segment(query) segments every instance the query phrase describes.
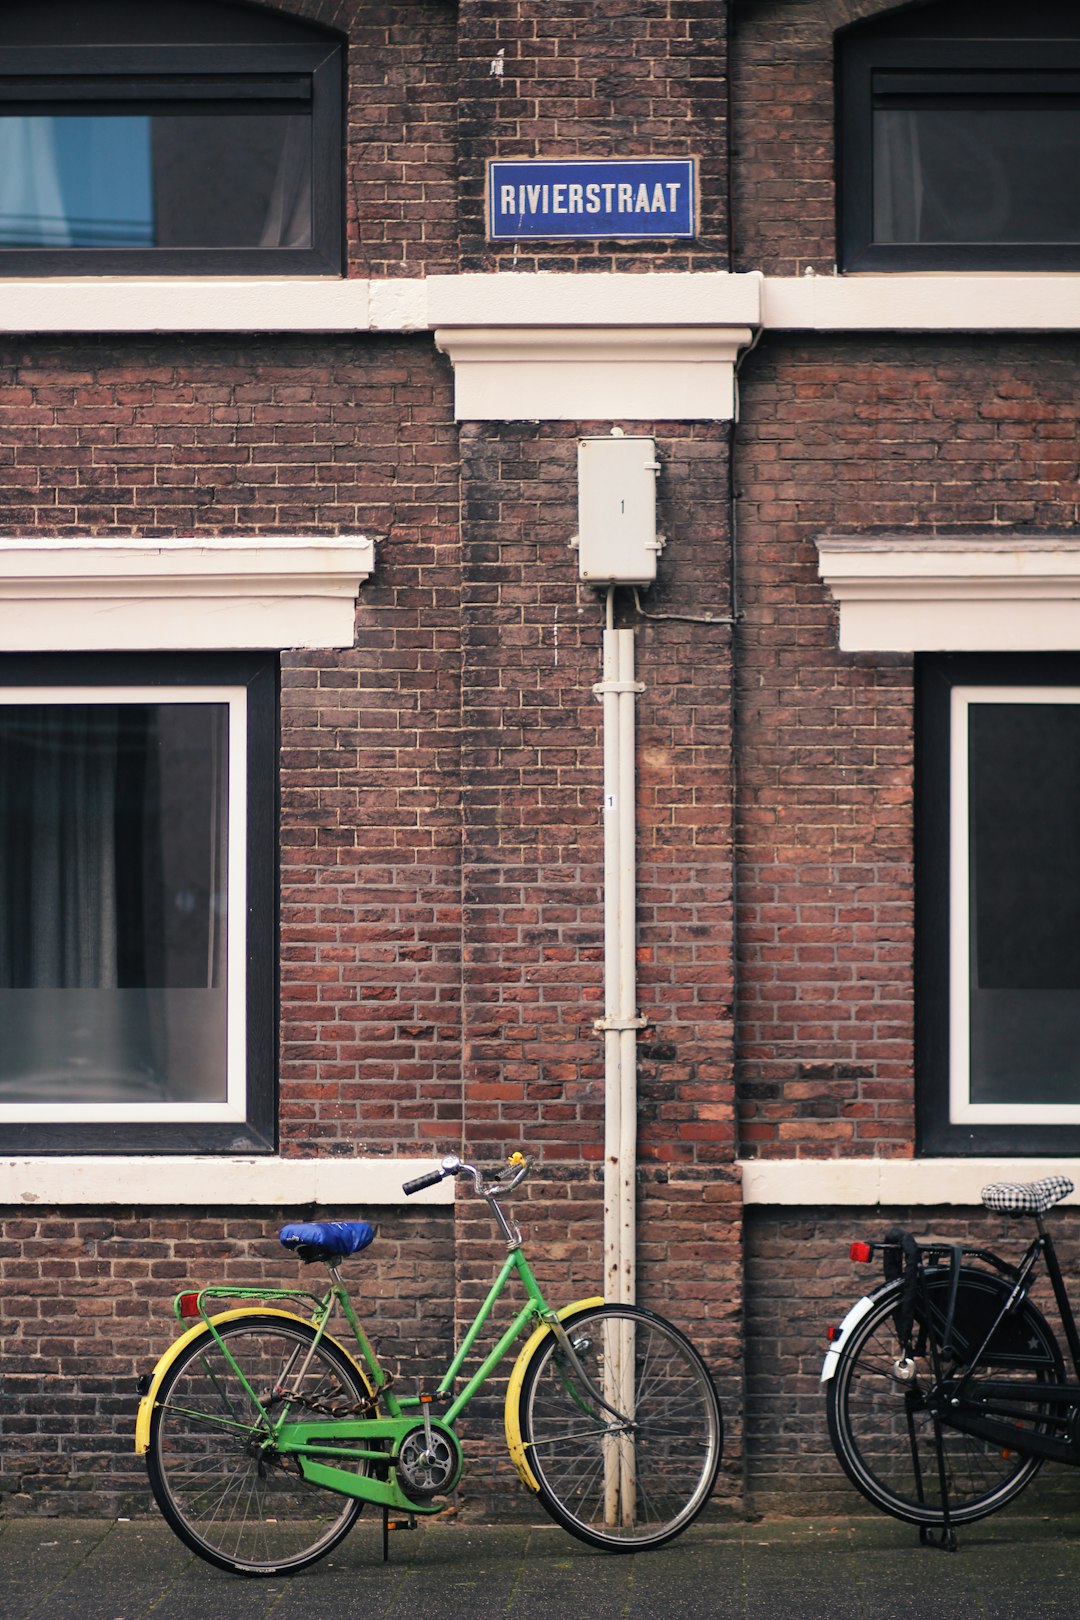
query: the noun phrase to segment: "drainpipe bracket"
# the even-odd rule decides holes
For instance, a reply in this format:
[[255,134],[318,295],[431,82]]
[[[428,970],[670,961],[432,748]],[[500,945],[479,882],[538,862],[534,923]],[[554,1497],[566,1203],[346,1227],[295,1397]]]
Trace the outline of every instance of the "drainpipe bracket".
[[614,1016],[606,1017],[594,1021],[593,1028],[598,1033],[645,1028],[649,1020],[639,1015],[634,1017],[622,1017]]
[[621,693],[642,694],[646,689],[644,683],[633,681],[622,681],[614,679],[595,683],[592,687],[592,692],[598,699],[609,693],[623,694]]

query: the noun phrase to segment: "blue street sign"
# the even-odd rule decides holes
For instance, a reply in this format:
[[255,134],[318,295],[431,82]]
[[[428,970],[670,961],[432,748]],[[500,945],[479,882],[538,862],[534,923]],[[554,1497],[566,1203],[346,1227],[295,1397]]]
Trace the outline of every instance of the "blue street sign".
[[697,230],[697,159],[568,160],[490,160],[488,166],[488,230],[490,239],[559,238],[692,238]]

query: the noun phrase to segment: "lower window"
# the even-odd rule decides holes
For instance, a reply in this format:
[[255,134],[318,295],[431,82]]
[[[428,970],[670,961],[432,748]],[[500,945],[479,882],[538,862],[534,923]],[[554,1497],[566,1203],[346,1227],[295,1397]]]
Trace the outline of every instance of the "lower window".
[[1060,1153],[1080,1146],[1080,658],[992,658],[953,656],[920,661],[918,726],[917,1016],[920,1141],[928,1153]]
[[8,1149],[36,1152],[234,1152],[273,1151],[274,1061],[276,663],[261,655],[49,657],[34,655],[0,661],[0,1070],[0,1138]]

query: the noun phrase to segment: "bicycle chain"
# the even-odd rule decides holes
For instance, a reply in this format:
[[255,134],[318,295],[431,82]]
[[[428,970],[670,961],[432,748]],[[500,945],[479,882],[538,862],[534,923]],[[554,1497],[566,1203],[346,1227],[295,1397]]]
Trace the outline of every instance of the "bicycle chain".
[[[294,1402],[319,1415],[335,1419],[344,1419],[350,1417],[368,1418],[377,1414],[378,1395],[369,1395],[362,1402],[352,1406],[345,1406],[339,1403],[335,1405],[321,1401],[312,1396],[306,1396],[297,1391],[275,1389],[274,1400]],[[386,1390],[394,1381],[389,1377],[379,1393]]]
[[274,1390],[274,1401],[295,1401],[296,1405],[303,1406],[320,1417],[375,1417],[379,1404],[374,1396],[369,1395],[367,1400],[355,1406],[330,1406],[329,1401],[319,1401],[312,1395],[301,1395],[300,1390]]

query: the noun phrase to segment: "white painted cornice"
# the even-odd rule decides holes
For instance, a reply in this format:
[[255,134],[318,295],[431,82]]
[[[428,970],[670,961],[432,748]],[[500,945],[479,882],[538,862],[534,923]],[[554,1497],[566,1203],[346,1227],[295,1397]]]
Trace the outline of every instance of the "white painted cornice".
[[0,539],[0,650],[112,650],[346,647],[353,644],[355,603],[360,586],[374,568],[374,543],[364,536],[229,536],[154,540],[130,539],[8,537]]
[[[981,1188],[997,1181],[1031,1181],[1052,1175],[1064,1175],[1080,1188],[1080,1159],[970,1158],[882,1159],[757,1159],[740,1161],[743,1202],[754,1205],[822,1207],[932,1205],[981,1206]],[[1080,1189],[1065,1200],[1069,1204],[1080,1203]]]
[[[27,1210],[54,1205],[212,1207],[270,1205],[297,1208],[311,1204],[338,1209],[343,1216],[378,1205],[403,1204],[402,1182],[436,1169],[438,1160],[413,1158],[238,1158],[189,1156],[133,1157],[79,1156],[0,1159],[0,1204]],[[453,1177],[410,1198],[409,1202],[446,1205],[454,1200]]]
[[846,651],[1011,651],[1080,649],[1080,540],[1068,537],[896,535],[819,537],[819,572],[840,607],[840,648]]
[[449,355],[454,366],[456,415],[459,420],[600,420],[731,419],[734,413],[734,369],[739,352],[753,340],[750,328],[690,328],[674,325],[666,327],[587,327],[493,328],[485,326],[440,328],[435,333],[436,345]]

